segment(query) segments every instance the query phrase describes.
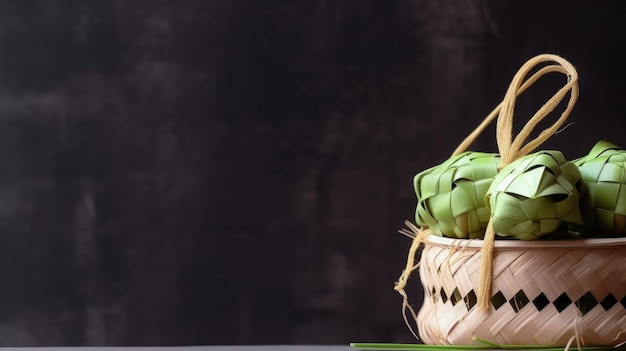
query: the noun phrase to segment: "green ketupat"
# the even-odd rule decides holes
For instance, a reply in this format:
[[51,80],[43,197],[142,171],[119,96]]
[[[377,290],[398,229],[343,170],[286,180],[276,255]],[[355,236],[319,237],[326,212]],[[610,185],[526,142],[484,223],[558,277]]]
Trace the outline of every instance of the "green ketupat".
[[582,236],[590,237],[607,236],[624,236],[626,232],[626,176],[625,172],[626,162],[626,151],[608,141],[602,140],[595,144],[588,155],[573,161],[578,167],[582,176],[581,197],[580,205],[584,222],[581,232]]
[[440,165],[431,168],[417,174],[414,178],[414,187],[418,200],[416,210],[416,223],[421,226],[428,226],[436,235],[459,238],[482,238],[490,218],[490,214],[484,203],[484,197],[497,172],[497,166],[500,160],[498,154],[475,152],[464,152],[452,157]]
[[496,176],[486,195],[485,200],[493,217],[493,229],[499,236],[508,236],[524,240],[534,240],[558,230],[564,222],[582,224],[582,216],[579,207],[580,196],[577,186],[581,177],[579,170],[572,162],[567,161],[560,151],[551,150],[537,152],[520,158],[504,167]]

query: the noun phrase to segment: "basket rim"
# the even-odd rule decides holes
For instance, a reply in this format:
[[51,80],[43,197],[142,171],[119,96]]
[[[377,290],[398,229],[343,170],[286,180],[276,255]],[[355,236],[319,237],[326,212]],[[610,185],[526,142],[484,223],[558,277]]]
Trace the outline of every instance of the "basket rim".
[[[620,237],[618,238],[599,238],[577,239],[551,240],[500,240],[496,239],[494,243],[494,249],[499,249],[503,250],[510,249],[547,248],[601,248],[626,246],[626,237]],[[478,239],[464,239],[444,237],[434,234],[427,234],[424,239],[425,244],[433,246],[445,247],[482,248],[484,240]]]

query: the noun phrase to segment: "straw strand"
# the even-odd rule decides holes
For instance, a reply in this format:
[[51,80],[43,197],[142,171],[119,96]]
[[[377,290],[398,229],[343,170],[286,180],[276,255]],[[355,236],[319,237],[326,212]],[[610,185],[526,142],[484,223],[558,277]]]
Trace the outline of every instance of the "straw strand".
[[409,304],[408,295],[405,290],[408,280],[411,275],[419,266],[419,262],[415,263],[416,254],[426,234],[432,233],[428,228],[419,228],[409,221],[405,221],[406,228],[399,229],[399,233],[413,238],[412,244],[408,252],[406,266],[394,287],[394,289],[403,297],[402,308],[402,313],[405,323],[415,338],[419,340],[419,338],[408,319],[407,314],[407,310],[416,322],[417,318],[417,314],[414,308]]
[[[453,156],[466,151],[488,125],[493,122],[500,113],[503,103],[499,103],[489,114],[459,145],[453,152]],[[537,81],[540,78],[547,73],[556,72],[567,74],[567,71],[561,66],[553,65],[543,67],[535,73],[527,80],[522,85],[516,92],[517,97]]]

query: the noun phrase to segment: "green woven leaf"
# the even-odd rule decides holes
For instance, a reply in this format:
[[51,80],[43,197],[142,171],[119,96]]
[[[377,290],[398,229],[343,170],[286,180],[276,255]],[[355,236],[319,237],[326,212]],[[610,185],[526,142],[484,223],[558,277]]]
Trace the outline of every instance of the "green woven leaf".
[[581,201],[580,205],[584,221],[581,232],[582,236],[592,237],[603,236],[621,236],[626,235],[626,171],[626,151],[607,141],[603,140],[596,143],[588,155],[587,155],[572,162],[578,166],[582,177],[581,196]]
[[582,224],[582,216],[579,206],[580,195],[576,185],[581,177],[578,168],[572,163],[566,160],[562,153],[558,151],[541,151],[523,157],[504,167],[496,176],[485,196],[485,201],[493,218],[494,231],[501,236],[509,236],[524,240],[533,240],[554,232],[564,223]]
[[414,176],[414,187],[418,201],[416,209],[416,224],[429,227],[433,233],[442,236],[461,238],[482,238],[490,218],[490,214],[484,203],[484,197],[497,171],[500,156],[491,153],[465,152],[450,158],[440,165],[426,170]]

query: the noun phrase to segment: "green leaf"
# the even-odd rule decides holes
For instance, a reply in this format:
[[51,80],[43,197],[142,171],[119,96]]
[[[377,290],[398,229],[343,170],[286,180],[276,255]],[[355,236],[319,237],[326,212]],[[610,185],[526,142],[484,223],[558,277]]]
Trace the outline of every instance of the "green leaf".
[[626,150],[619,147],[605,140],[601,140],[594,145],[588,155],[572,161],[580,170],[582,182],[580,206],[582,211],[584,223],[581,235],[587,237],[614,236],[622,236],[626,234]]
[[564,223],[583,224],[582,214],[579,207],[580,194],[576,186],[581,177],[578,168],[566,159],[561,152],[554,150],[547,150],[534,153],[523,157],[504,167],[496,176],[485,196],[485,200],[493,218],[493,228],[501,236],[508,236],[523,240],[534,240],[555,232]]
[[458,238],[483,238],[490,215],[484,202],[484,196],[494,178],[497,173],[497,166],[500,160],[498,154],[475,152],[465,152],[454,156],[439,165],[418,173],[413,180],[414,187],[418,202],[416,208],[416,223],[421,226],[428,226],[436,235]]

